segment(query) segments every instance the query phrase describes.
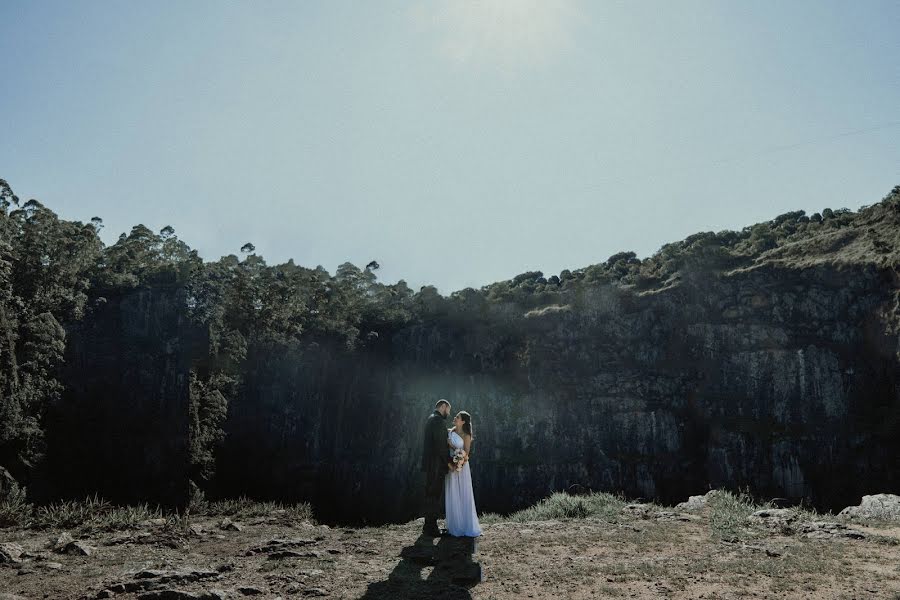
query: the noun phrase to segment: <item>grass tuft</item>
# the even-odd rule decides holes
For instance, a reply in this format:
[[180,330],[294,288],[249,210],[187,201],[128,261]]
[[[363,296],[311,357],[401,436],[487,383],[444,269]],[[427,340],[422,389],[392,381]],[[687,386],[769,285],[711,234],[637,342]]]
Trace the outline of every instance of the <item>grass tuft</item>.
[[22,488],[13,488],[4,500],[0,502],[0,527],[27,527],[31,525],[34,506],[27,501],[26,489]]
[[510,515],[504,520],[516,522],[568,519],[577,519],[589,517],[612,521],[616,521],[626,503],[619,497],[606,493],[592,493],[587,495],[573,496],[563,493],[555,493],[531,507]]
[[756,504],[750,495],[743,491],[735,493],[725,490],[719,490],[716,494],[711,494],[707,502],[709,513],[709,527],[714,538],[729,541],[735,541],[747,537],[746,526],[750,515],[754,512],[772,506]]
[[95,495],[81,500],[60,501],[37,507],[33,512],[33,518],[30,526],[37,529],[55,528],[66,529],[78,529],[84,532],[102,530],[110,530],[133,529],[139,527],[143,521],[163,517],[162,510],[158,507],[152,507],[146,503],[130,506],[116,506]]
[[79,500],[56,501],[46,505],[35,506],[27,501],[26,493],[24,489],[11,492],[0,504],[0,527],[17,527],[37,529],[76,529],[83,533],[143,528],[149,520],[166,518],[165,528],[171,530],[185,530],[191,526],[191,519],[199,516],[245,518],[271,515],[276,511],[286,520],[294,522],[313,521],[312,507],[308,504],[284,504],[277,502],[257,502],[244,497],[233,499],[208,502],[200,496],[192,498],[190,505],[182,510],[168,511],[145,503],[125,506],[115,505],[96,495]]
[[192,505],[191,512],[196,515],[211,516],[224,516],[240,518],[246,518],[266,516],[270,515],[276,511],[283,511],[286,518],[296,521],[313,520],[312,508],[308,503],[286,504],[275,501],[256,501],[242,496],[235,499],[227,499],[212,501],[203,500]]

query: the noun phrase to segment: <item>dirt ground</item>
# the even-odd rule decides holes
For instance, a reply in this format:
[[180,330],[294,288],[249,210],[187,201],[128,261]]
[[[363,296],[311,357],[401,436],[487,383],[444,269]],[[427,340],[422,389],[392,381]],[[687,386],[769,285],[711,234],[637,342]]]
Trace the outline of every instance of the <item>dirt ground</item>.
[[195,518],[174,528],[161,519],[134,529],[60,538],[64,532],[0,528],[0,599],[26,598],[115,599],[266,598],[396,598],[495,599],[544,598],[564,599],[615,598],[731,599],[736,598],[879,598],[900,599],[900,524],[818,526],[809,531],[756,530],[740,540],[722,541],[713,536],[704,515],[640,510],[614,522],[590,518],[555,521],[513,522],[489,518],[479,539],[422,538],[418,522],[373,528],[337,528],[305,522],[292,522],[279,512],[229,523],[219,518]]

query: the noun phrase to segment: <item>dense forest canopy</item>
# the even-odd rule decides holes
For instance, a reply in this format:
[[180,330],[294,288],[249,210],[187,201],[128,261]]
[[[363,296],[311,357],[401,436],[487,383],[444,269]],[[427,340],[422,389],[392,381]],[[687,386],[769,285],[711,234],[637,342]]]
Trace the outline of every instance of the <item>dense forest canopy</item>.
[[390,347],[392,334],[413,321],[478,322],[501,339],[532,313],[577,307],[586,291],[606,285],[624,294],[649,294],[694,276],[750,269],[764,261],[800,265],[818,261],[871,263],[879,267],[897,268],[899,243],[895,217],[900,209],[900,185],[879,203],[855,211],[826,208],[812,216],[796,210],[736,231],[702,232],[664,246],[652,256],[642,259],[633,252],[619,252],[600,263],[547,276],[535,270],[476,289],[467,288],[442,297],[432,285],[414,291],[402,280],[390,285],[377,280],[379,264],[374,260],[362,268],[345,262],[332,275],[324,269],[299,266],[292,261],[270,266],[248,241],[239,252],[207,263],[169,225],[157,233],[140,224],[108,246],[98,236],[104,222],[97,216],[87,223],[63,220],[38,200],[22,201],[5,181],[0,178],[0,464],[24,482],[46,454],[44,418],[64,392],[59,373],[66,349],[67,329],[103,307],[109,298],[143,286],[183,289],[185,318],[209,336],[203,351],[192,356],[190,387],[190,477],[199,483],[212,477],[229,402],[241,388],[248,355],[261,349],[331,347],[346,353]]

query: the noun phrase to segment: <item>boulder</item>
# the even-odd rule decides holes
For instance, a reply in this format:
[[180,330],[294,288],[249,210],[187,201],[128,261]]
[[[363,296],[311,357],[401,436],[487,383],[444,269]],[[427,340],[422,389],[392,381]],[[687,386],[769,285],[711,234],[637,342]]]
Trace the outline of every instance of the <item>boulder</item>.
[[677,504],[674,508],[679,511],[684,510],[700,510],[705,508],[709,499],[719,491],[717,490],[709,490],[705,495],[690,496],[688,501]]
[[869,495],[863,496],[861,503],[857,506],[846,507],[838,514],[851,518],[862,518],[892,520],[900,520],[900,496],[892,494],[883,493],[881,494]]
[[9,542],[5,543],[0,543],[0,564],[7,563],[17,563],[21,562],[21,556],[23,552],[23,548],[19,544]]

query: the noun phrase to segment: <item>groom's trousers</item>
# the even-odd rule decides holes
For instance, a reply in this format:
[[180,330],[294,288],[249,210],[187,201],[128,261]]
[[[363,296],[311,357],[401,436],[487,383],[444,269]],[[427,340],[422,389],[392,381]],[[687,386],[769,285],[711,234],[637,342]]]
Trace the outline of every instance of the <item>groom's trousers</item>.
[[439,473],[439,469],[432,467],[426,474],[426,478],[424,502],[424,526],[437,528],[437,520],[441,515],[443,510],[444,490],[444,480],[443,473]]

